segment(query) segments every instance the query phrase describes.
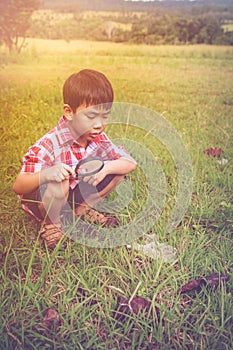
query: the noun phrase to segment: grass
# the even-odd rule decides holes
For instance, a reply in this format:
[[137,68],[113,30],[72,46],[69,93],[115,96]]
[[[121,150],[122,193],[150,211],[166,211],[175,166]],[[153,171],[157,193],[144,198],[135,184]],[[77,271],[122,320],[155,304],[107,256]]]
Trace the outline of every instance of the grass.
[[[1,275],[0,294],[1,300],[0,349],[148,349],[229,350],[233,348],[232,305],[232,208],[232,148],[233,106],[232,85],[232,47],[196,46],[141,46],[77,41],[69,43],[54,41],[30,40],[27,49],[20,56],[8,55],[2,47],[0,54],[1,100],[1,155],[1,228],[0,249]],[[141,143],[157,157],[164,173],[167,189],[164,212],[156,225],[150,231],[158,236],[159,241],[177,247],[178,260],[168,265],[160,260],[153,260],[123,246],[116,248],[98,249],[72,242],[63,250],[60,246],[52,253],[47,251],[38,239],[36,224],[23,213],[15,195],[11,190],[14,179],[19,171],[22,156],[33,142],[54,126],[62,112],[61,88],[64,80],[69,74],[87,67],[103,71],[112,82],[115,92],[115,101],[137,104],[151,109],[161,114],[174,126],[186,145],[191,158],[194,176],[194,183],[191,203],[180,225],[168,234],[165,228],[167,220],[172,211],[178,187],[176,170],[169,152],[158,140],[139,129],[109,126],[109,135],[114,138],[124,136]],[[137,316],[126,315],[123,321],[117,320],[114,315],[118,297],[131,298],[134,294],[145,298],[160,309],[160,319],[142,313]],[[119,215],[121,220],[137,216],[144,204],[148,184],[141,168],[130,176],[135,188],[133,200]],[[217,272],[230,275],[230,281],[216,288],[204,287],[200,291],[181,296],[177,291],[188,281]],[[59,311],[61,323],[46,330],[43,326],[43,317],[47,307]],[[224,151],[224,156],[229,162],[225,165],[218,164],[215,158],[206,157],[202,151],[210,147],[221,147]],[[79,287],[87,291],[84,299],[80,294]]]

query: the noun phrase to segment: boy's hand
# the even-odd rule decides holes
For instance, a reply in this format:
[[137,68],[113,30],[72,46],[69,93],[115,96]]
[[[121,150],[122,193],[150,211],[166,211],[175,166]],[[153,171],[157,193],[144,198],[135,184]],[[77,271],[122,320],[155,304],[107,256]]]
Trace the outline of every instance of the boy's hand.
[[82,180],[85,182],[86,182],[94,186],[97,186],[106,176],[107,175],[105,171],[102,170],[97,173],[93,175],[84,177]]
[[71,175],[75,177],[76,177],[75,171],[68,165],[64,164],[65,163],[61,163],[60,164],[56,164],[56,165],[45,169],[41,171],[40,176],[40,180],[41,184],[43,183],[55,181],[56,182],[61,182],[65,180],[68,180]]

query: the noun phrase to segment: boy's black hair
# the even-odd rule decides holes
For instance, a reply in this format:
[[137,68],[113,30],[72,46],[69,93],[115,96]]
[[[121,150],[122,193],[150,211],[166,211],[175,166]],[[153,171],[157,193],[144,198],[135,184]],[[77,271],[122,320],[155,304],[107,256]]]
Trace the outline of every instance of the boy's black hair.
[[74,113],[78,107],[84,103],[87,107],[91,105],[105,104],[109,104],[110,108],[112,104],[114,96],[112,85],[103,73],[94,70],[88,69],[84,69],[77,73],[72,74],[65,82],[63,88],[63,99],[64,103],[69,105],[72,109]]

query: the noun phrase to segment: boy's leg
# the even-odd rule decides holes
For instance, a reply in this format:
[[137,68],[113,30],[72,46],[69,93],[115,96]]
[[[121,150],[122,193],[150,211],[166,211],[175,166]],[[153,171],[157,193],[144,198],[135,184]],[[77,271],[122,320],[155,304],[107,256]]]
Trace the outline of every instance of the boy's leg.
[[44,219],[45,223],[49,223],[58,224],[61,222],[60,219],[60,214],[63,207],[66,204],[69,192],[69,182],[70,181],[66,180],[60,183],[54,182],[49,182],[42,198],[42,202],[39,205],[39,209]]
[[[92,209],[100,200],[108,196],[124,178],[124,175],[115,175],[109,176],[109,180],[107,179],[106,183],[106,187],[104,179],[97,187],[95,192],[88,195],[80,204],[76,206],[75,211],[76,215],[86,218],[95,223],[99,223],[106,226],[117,226],[118,220],[114,217],[107,217],[97,211]],[[94,186],[89,185],[90,189]]]
[[42,201],[39,205],[39,209],[44,219],[41,229],[40,235],[44,240],[50,249],[54,249],[57,244],[63,236],[62,226],[60,218],[60,215],[62,208],[65,204],[67,200],[69,191],[69,180],[64,181],[60,183],[52,182],[48,183],[47,187],[43,196]]

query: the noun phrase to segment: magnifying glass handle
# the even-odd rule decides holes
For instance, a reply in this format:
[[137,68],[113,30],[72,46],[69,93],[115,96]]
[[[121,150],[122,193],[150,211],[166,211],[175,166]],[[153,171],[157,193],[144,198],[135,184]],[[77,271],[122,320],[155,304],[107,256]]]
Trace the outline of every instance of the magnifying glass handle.
[[70,174],[69,179],[72,180],[76,180],[78,178],[76,174],[74,177],[70,171],[69,172],[69,176]]

